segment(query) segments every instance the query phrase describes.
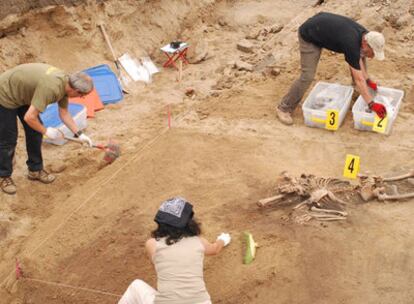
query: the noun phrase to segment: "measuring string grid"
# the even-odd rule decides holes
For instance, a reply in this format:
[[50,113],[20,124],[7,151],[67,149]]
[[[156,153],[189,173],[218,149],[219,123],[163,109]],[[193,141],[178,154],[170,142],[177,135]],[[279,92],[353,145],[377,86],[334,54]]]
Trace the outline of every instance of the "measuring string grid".
[[30,281],[43,284],[59,287],[71,289],[88,292],[102,295],[120,298],[123,296],[121,295],[120,295],[112,293],[105,291],[88,288],[83,287],[79,287],[67,284],[49,281],[41,280],[40,279],[28,278],[24,277],[23,280]]
[[[135,155],[105,180],[97,186],[96,190],[90,195],[77,207],[65,217],[63,221],[47,236],[30,252],[26,254],[29,258],[36,252],[66,224],[73,215],[96,196],[103,187],[109,183],[125,168],[142,156],[142,152],[157,142],[161,136],[165,134],[170,129],[170,125],[162,128],[154,138],[149,141],[138,150]],[[17,258],[16,257],[14,268],[12,272],[6,275],[0,286],[4,286],[8,280],[8,277],[14,272],[17,279],[23,278],[25,280],[41,283],[63,287],[98,293],[119,297],[121,296],[106,292],[87,288],[77,287],[65,284],[36,279],[27,278],[23,276],[23,271]],[[186,111],[178,115],[176,120],[170,117],[170,120],[175,121],[176,125],[180,122],[194,109],[195,105],[193,105]]]

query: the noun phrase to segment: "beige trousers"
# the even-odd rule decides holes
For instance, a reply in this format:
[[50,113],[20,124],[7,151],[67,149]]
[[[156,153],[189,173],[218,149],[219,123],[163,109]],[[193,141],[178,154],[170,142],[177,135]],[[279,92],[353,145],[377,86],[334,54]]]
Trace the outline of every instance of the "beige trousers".
[[311,43],[304,41],[298,31],[299,44],[301,67],[301,74],[299,78],[294,82],[289,91],[283,98],[278,107],[281,111],[292,113],[300,102],[306,91],[309,87],[313,81],[320,58],[321,52],[321,48]]
[[119,304],[153,304],[156,293],[156,290],[142,280],[134,280],[129,286],[118,303]]
[[[153,304],[157,291],[145,282],[141,280],[134,280],[129,286],[125,293],[123,295],[118,304]],[[197,303],[200,304],[212,304],[208,301],[203,303]]]

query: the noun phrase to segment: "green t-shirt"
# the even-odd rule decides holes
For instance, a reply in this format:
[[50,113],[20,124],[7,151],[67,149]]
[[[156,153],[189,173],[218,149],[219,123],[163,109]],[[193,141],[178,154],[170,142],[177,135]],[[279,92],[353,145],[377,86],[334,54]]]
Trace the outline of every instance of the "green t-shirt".
[[43,112],[49,104],[56,102],[63,108],[67,108],[68,104],[68,98],[65,91],[65,87],[68,82],[68,76],[62,71],[50,65],[41,63],[30,63],[17,66],[7,71],[0,75],[0,105],[6,108],[13,109],[27,105],[33,105],[38,111]]

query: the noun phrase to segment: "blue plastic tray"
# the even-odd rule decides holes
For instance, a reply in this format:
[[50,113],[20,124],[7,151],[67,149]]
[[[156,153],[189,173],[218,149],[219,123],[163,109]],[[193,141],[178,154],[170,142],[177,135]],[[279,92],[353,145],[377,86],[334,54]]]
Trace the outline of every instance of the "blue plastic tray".
[[102,64],[104,65],[100,65],[84,70],[84,72],[91,76],[94,75],[105,73],[113,73],[113,72],[110,67],[106,64]]
[[122,89],[116,76],[112,71],[108,65],[104,64],[84,70],[84,72],[88,74],[93,79],[94,85],[100,97],[103,104],[107,104],[116,103],[122,100],[123,96]]
[[[58,105],[57,103],[53,103],[48,106],[44,112],[40,114],[40,117],[45,127],[51,127],[56,128],[63,124],[59,116],[58,109]],[[70,115],[73,117],[84,109],[84,106],[80,104],[76,104],[71,103],[70,102],[68,107]]]

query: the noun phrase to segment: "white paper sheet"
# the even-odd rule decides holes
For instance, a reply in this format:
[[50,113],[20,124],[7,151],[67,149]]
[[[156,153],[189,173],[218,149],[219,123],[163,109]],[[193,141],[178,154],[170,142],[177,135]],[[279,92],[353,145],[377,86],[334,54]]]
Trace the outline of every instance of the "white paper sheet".
[[143,57],[141,58],[143,66],[146,68],[151,75],[159,72],[159,70],[155,65],[152,60],[148,57]]
[[168,44],[162,47],[161,50],[164,52],[172,54],[178,51],[180,51],[188,47],[188,44],[186,42],[182,42],[179,47],[179,48],[176,49],[172,48],[170,44]]
[[119,58],[119,60],[122,66],[126,71],[131,78],[135,81],[143,81],[147,83],[151,82],[151,75],[147,68],[141,65],[138,61],[134,59],[126,53]]

